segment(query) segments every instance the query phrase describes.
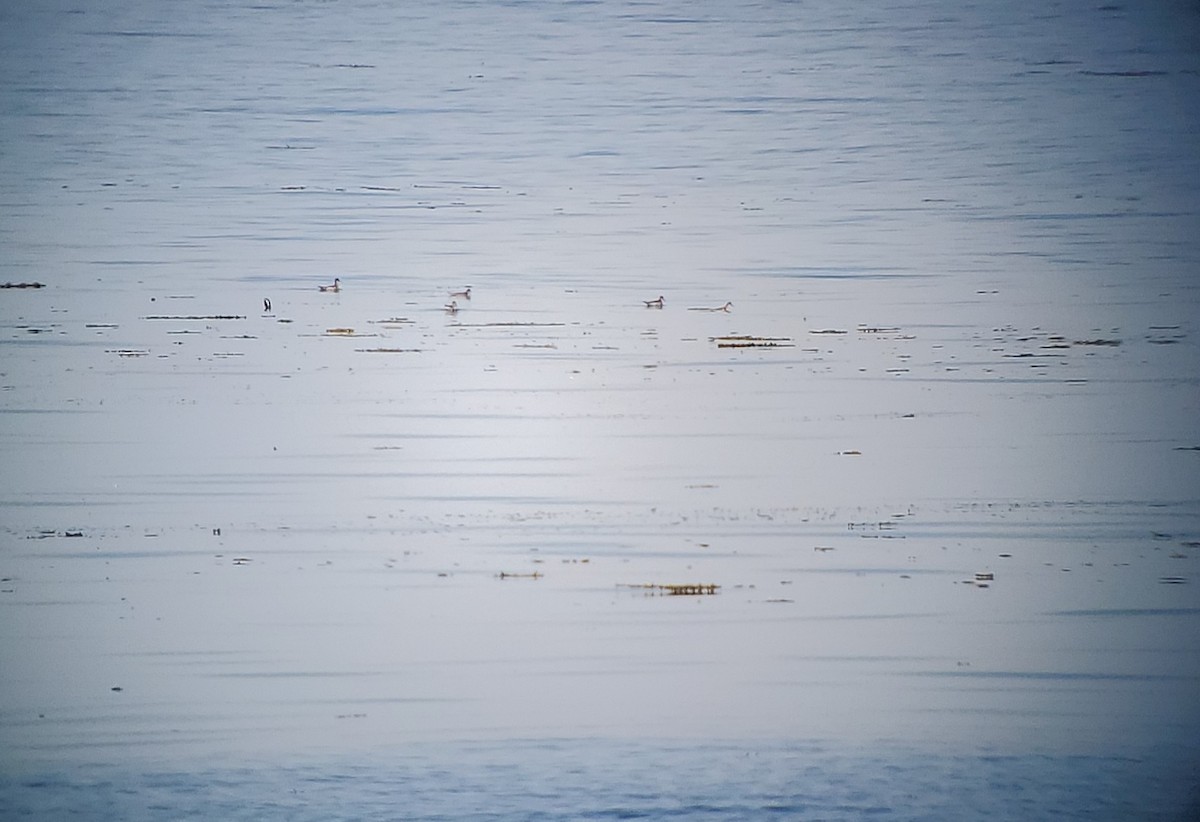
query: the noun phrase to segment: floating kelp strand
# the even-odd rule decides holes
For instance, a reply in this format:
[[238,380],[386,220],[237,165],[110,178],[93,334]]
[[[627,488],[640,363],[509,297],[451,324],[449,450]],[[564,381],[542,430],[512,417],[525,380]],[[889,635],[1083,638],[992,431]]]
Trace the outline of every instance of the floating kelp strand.
[[766,337],[750,335],[728,335],[709,338],[710,342],[715,342],[718,348],[756,348],[795,347],[790,337]]
[[664,594],[670,596],[688,596],[715,595],[720,590],[720,585],[708,583],[659,584],[654,583],[647,583],[643,584],[619,584],[619,587],[645,590],[655,593]]
[[246,319],[246,315],[146,315],[141,319],[158,321],[162,320],[177,321],[200,321],[223,320],[242,320]]

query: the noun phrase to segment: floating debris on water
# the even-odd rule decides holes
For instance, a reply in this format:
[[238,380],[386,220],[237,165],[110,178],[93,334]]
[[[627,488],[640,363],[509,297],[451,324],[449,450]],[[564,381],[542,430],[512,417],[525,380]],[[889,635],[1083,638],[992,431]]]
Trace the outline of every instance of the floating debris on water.
[[520,578],[535,579],[540,579],[545,575],[537,571],[530,573],[510,573],[501,571],[496,577],[500,579]]
[[363,348],[355,349],[356,352],[365,353],[420,353],[424,349],[414,348],[394,348],[378,347],[376,348]]
[[34,281],[36,282],[7,282],[1,285],[0,288],[7,289],[40,289],[46,287],[43,283]]
[[486,328],[509,327],[561,327],[567,324],[563,322],[514,322],[461,323],[458,327],[465,328]]
[[639,589],[670,596],[686,596],[715,595],[721,589],[719,585],[710,583],[660,584],[646,583],[648,584],[621,584],[620,587]]
[[149,315],[143,317],[144,320],[192,321],[229,320],[241,320],[246,319],[246,315]]
[[894,530],[897,525],[893,522],[888,521],[868,522],[852,522],[847,522],[847,530]]
[[710,341],[715,342],[719,348],[761,348],[784,347],[794,347],[792,340],[786,337],[764,337],[749,335],[728,335],[730,336],[710,337]]

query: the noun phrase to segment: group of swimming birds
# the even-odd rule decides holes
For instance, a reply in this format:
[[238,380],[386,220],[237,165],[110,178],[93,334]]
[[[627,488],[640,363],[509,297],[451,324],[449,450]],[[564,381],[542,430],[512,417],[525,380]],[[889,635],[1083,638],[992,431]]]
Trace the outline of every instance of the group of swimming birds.
[[[471,300],[471,286],[467,286],[463,289],[449,294],[451,301],[443,307],[448,314],[456,314],[459,309],[458,299]],[[320,292],[336,293],[341,291],[340,278],[335,278],[331,284],[317,286]],[[647,308],[661,309],[665,306],[664,298],[661,294],[655,299],[642,301]],[[733,304],[727,301],[724,305],[712,308],[706,307],[698,307],[688,309],[699,311],[718,311],[729,312]],[[271,303],[269,299],[264,299],[264,311],[268,313],[271,311]]]

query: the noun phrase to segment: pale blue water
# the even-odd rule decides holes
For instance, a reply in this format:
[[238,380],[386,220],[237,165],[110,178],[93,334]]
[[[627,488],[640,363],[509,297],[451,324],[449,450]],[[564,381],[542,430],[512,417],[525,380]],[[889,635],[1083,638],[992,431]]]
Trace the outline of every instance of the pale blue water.
[[[1179,819],[1195,809],[1200,758],[1200,352],[1196,335],[1200,213],[1200,10],[1188,3],[839,3],[491,2],[101,3],[52,1],[0,7],[0,283],[44,283],[0,292],[0,816],[111,818],[819,818]],[[719,583],[715,597],[651,597],[637,584]],[[727,347],[748,334],[776,347]],[[442,307],[468,284],[456,315]]]

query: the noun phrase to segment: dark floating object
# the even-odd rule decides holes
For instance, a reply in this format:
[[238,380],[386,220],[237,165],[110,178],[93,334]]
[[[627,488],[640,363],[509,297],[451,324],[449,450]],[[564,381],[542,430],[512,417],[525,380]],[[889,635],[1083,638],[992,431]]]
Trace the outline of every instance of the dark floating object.
[[713,337],[709,340],[717,343],[718,348],[762,348],[785,347],[795,347],[790,338],[782,337],[763,337],[747,335],[730,335],[732,336]]
[[0,288],[9,289],[40,289],[46,287],[42,282],[19,282],[17,283],[9,282],[0,285]]
[[123,688],[120,686],[113,686],[110,691],[117,692],[122,692]]
[[708,583],[688,583],[686,584],[625,584],[621,587],[643,589],[655,593],[671,596],[686,596],[715,595],[720,590],[720,585]]
[[515,322],[496,322],[474,323],[464,323],[459,327],[466,328],[497,328],[510,327],[514,328],[535,327],[561,327],[566,325],[566,323],[560,322]]
[[142,318],[146,320],[194,321],[223,320],[237,320],[246,319],[246,315],[149,315]]
[[1103,339],[1100,338],[1096,339],[1075,340],[1073,345],[1084,346],[1108,346],[1113,347],[1122,345],[1122,341],[1118,339]]
[[496,576],[500,579],[520,578],[535,579],[539,579],[545,575],[537,571],[530,573],[515,573],[501,572]]

